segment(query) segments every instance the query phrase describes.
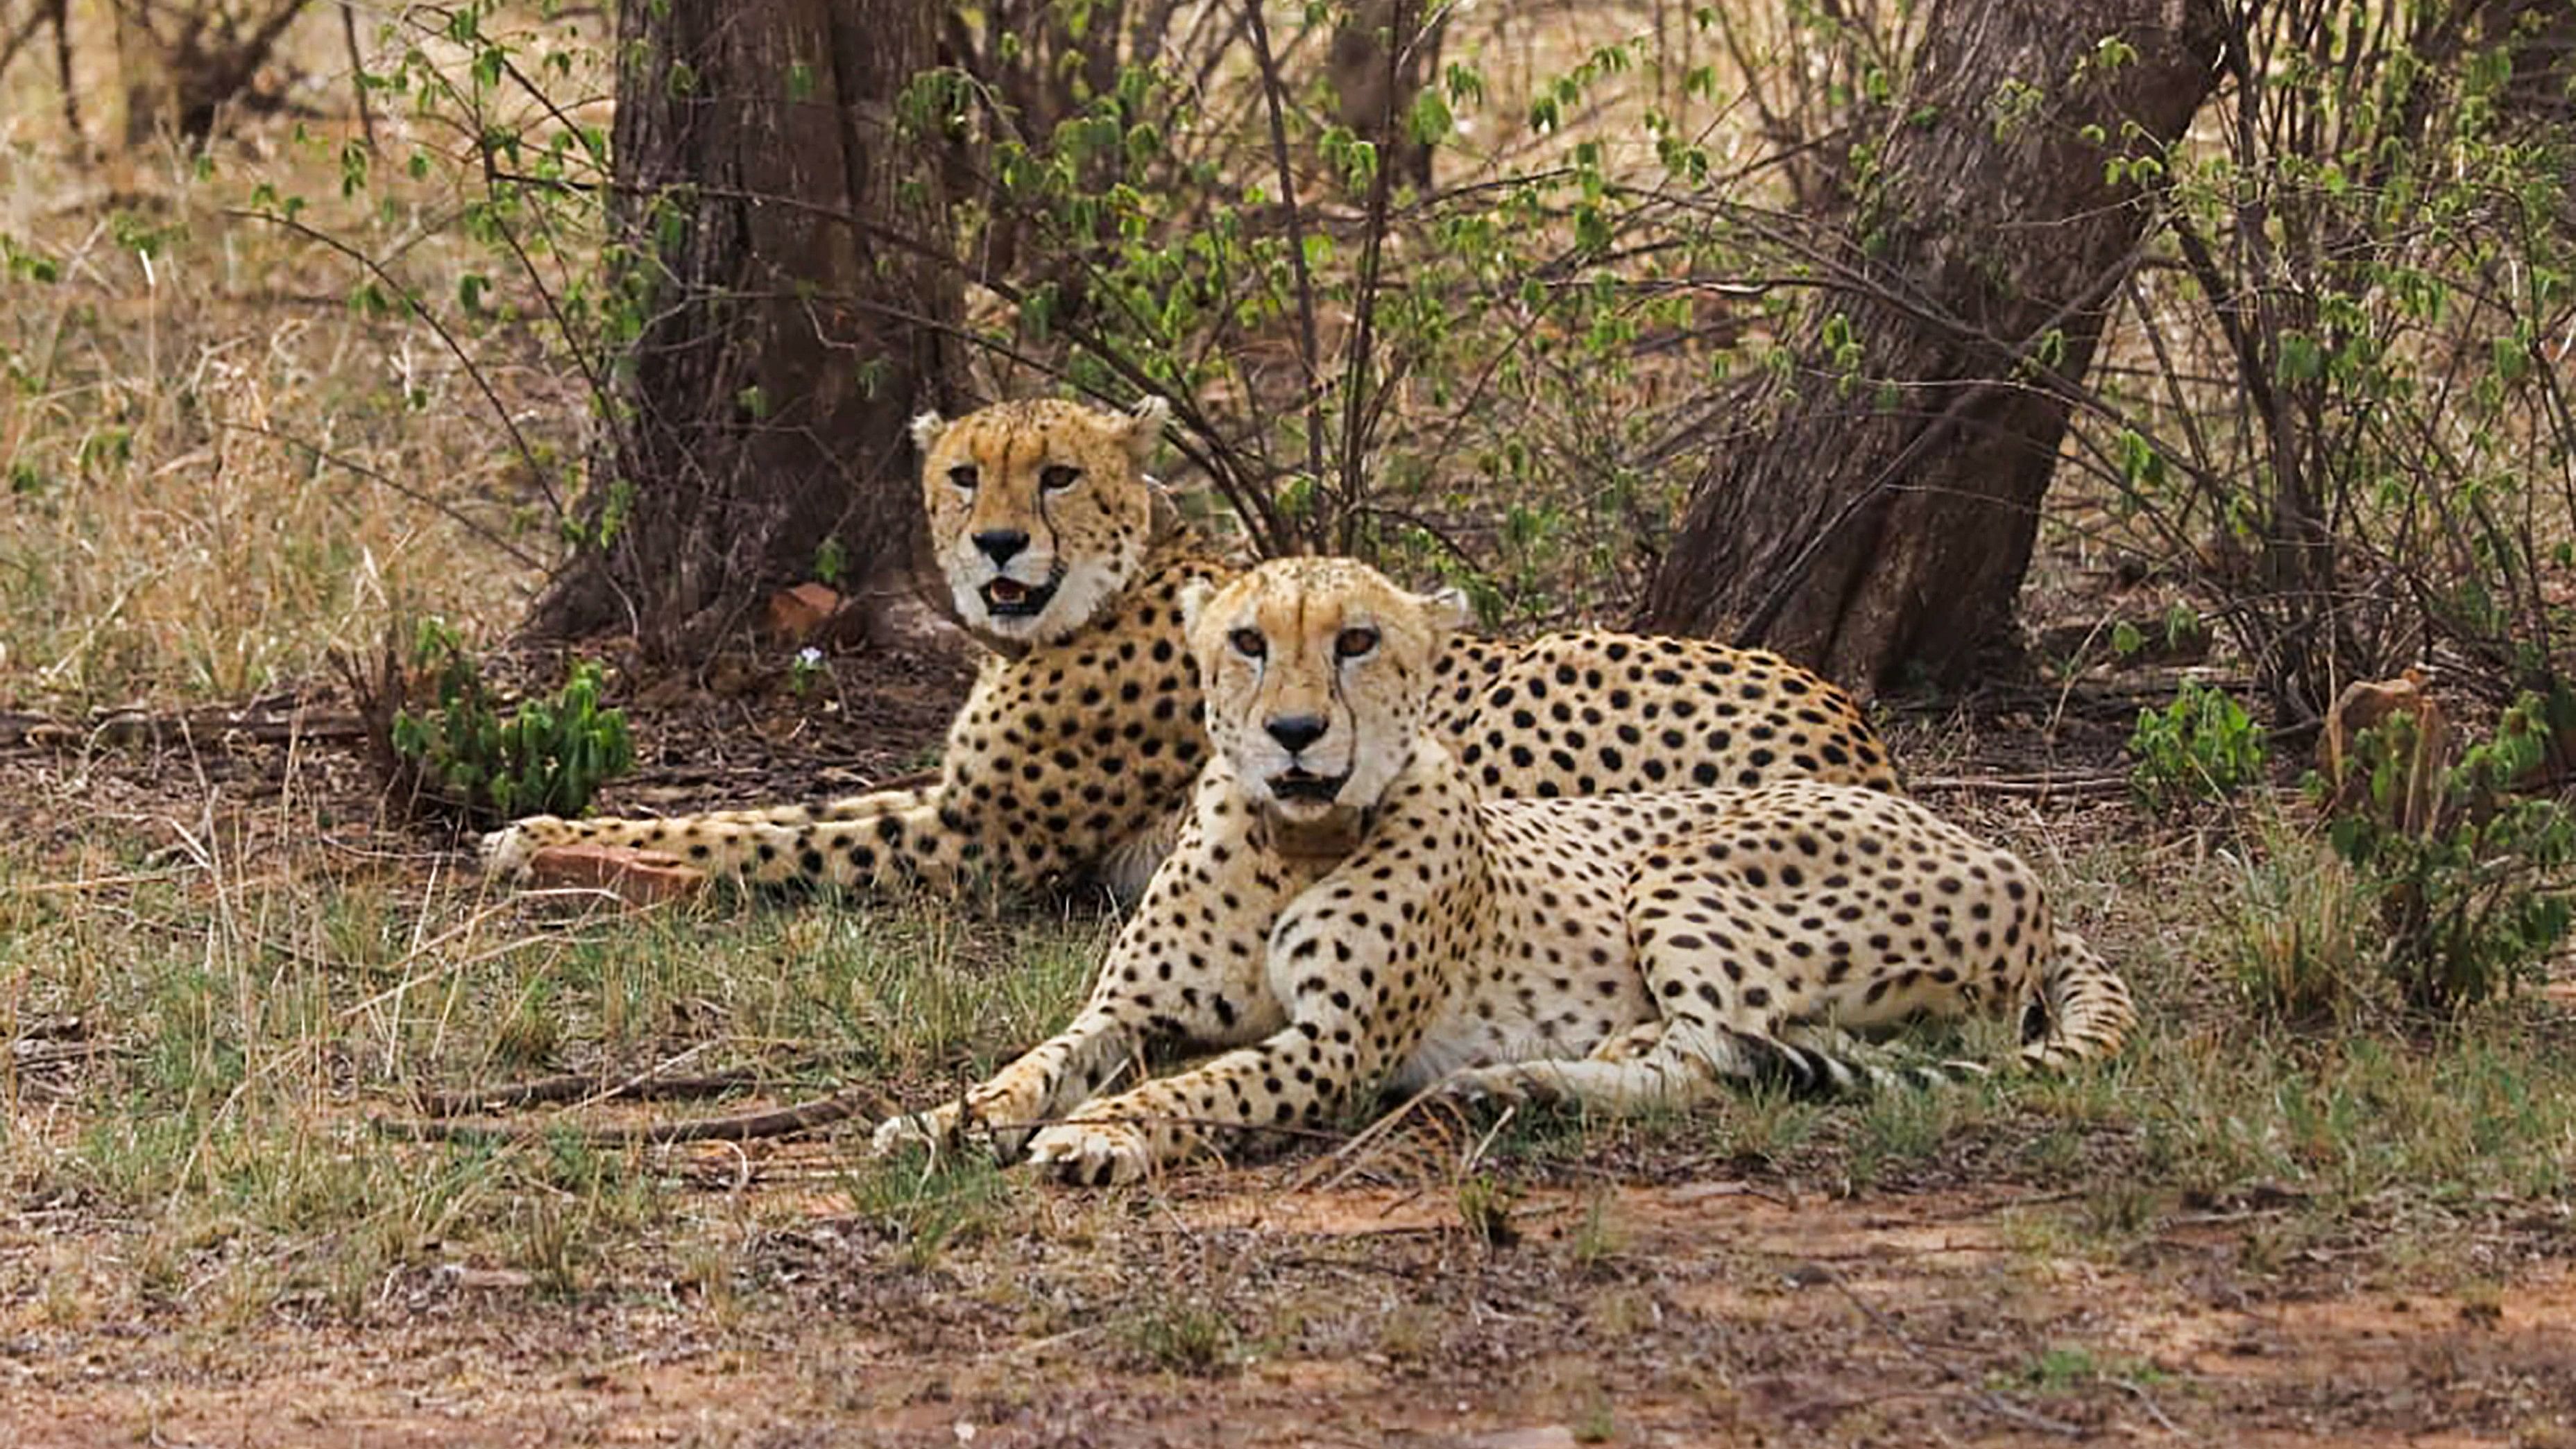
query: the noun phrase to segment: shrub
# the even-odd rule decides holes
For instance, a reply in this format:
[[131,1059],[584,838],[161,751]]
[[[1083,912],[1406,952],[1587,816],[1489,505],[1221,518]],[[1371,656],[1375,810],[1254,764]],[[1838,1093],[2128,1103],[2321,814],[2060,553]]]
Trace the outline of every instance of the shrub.
[[2077,445],[2122,496],[2123,531],[2140,564],[2191,582],[2283,720],[2321,714],[2347,680],[2382,678],[2435,642],[2485,688],[2521,681],[2567,651],[2571,618],[2549,582],[2569,565],[2576,498],[2539,459],[2562,459],[2576,439],[2556,351],[2576,309],[2576,258],[2565,60],[2536,10],[2518,6],[2356,7],[2339,0],[2285,0],[2239,11],[2226,47],[2232,80],[2208,114],[2229,117],[2171,151],[2110,155],[2108,164],[2160,193],[2159,261],[2128,282],[2114,344],[2137,369],[2098,368],[2099,408],[2078,409]]
[[[2354,740],[2352,766],[2368,787],[2332,819],[2325,835],[2380,902],[2381,960],[2413,1005],[2450,1012],[2512,989],[2537,971],[2568,931],[2567,869],[2576,863],[2576,820],[2561,799],[2513,793],[2540,766],[2548,739],[2548,710],[2540,697],[2526,695],[2504,714],[2494,736],[2465,750],[2456,764],[2426,763],[2416,740],[2417,716],[2397,713]],[[2430,795],[2433,813],[2409,830],[2409,795]]]
[[2142,709],[2126,748],[2132,758],[2131,785],[2140,800],[2153,810],[2169,810],[2195,799],[2220,800],[2263,778],[2266,762],[2264,735],[2240,704],[2223,691],[2186,680],[2164,711]]
[[[2331,818],[2329,836],[2335,850],[2379,900],[2381,963],[2417,1007],[2455,1011],[2510,990],[2536,972],[2571,927],[2566,872],[2576,861],[2576,816],[2557,798],[2515,793],[2543,762],[2548,747],[2550,710],[2541,698],[2527,694],[2506,712],[2492,737],[2465,750],[2455,764],[2427,759],[2417,737],[2423,726],[2415,714],[2395,713],[2354,740],[2351,769],[2368,784]],[[2419,796],[2433,802],[2419,821],[2409,801]]]
[[596,662],[577,661],[556,695],[521,702],[504,717],[503,704],[453,630],[428,619],[417,630],[407,679],[396,684],[405,696],[416,686],[436,701],[416,714],[398,699],[391,712],[389,742],[415,797],[445,808],[475,826],[491,826],[528,813],[578,815],[603,783],[632,767],[632,742],[622,711],[599,707],[603,676]]
[[2260,849],[2247,854],[2232,913],[2231,965],[2249,1000],[2271,1014],[2293,1020],[2343,1017],[2384,988],[2414,1008],[2450,1014],[2505,992],[2534,974],[2571,927],[2566,871],[2576,860],[2576,817],[2561,800],[2524,794],[2552,756],[2547,723],[2576,709],[2576,701],[2527,696],[2504,716],[2493,736],[2451,759],[2445,714],[2411,675],[2406,679],[2346,688],[2327,720],[2322,769],[2305,782],[2328,823],[2324,843],[2267,826]]

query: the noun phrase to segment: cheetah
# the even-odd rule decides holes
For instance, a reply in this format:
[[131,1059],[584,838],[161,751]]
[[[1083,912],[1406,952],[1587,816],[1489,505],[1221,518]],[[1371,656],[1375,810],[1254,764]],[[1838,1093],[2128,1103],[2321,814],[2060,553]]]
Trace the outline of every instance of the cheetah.
[[[1182,837],[1109,949],[1087,1004],[1068,1028],[947,1106],[881,1124],[876,1149],[951,1144],[970,1128],[1073,1183],[1132,1181],[1196,1154],[1247,1145],[1269,1129],[1317,1129],[1364,1092],[1433,1086],[1479,1098],[1560,1100],[1610,1110],[1692,1102],[1730,1082],[1773,1080],[1806,1092],[1844,1092],[1950,1079],[1985,1069],[1969,1061],[1897,1069],[1852,1059],[1845,1030],[1891,1027],[1912,1016],[2022,1011],[2022,1063],[2048,1069],[2115,1053],[2135,1020],[2127,987],[2078,937],[2057,925],[2030,869],[1897,794],[1812,780],[1585,799],[1486,800],[1434,721],[1444,635],[1459,622],[1452,602],[1410,594],[1347,559],[1284,559],[1183,600],[1213,743]],[[1098,1097],[1150,1044],[1222,1053],[1189,1070]]]
[[[718,876],[869,892],[909,884],[945,891],[972,875],[1014,888],[1056,888],[1091,880],[1132,902],[1177,833],[1205,747],[1198,676],[1186,650],[1179,596],[1222,583],[1238,572],[1206,538],[1187,528],[1144,471],[1167,416],[1160,399],[1124,414],[1051,399],[998,403],[953,421],[927,414],[914,422],[930,529],[955,614],[991,653],[948,733],[937,784],[830,801],[655,819],[521,819],[482,842],[488,868],[519,876],[540,847],[583,842],[669,851]],[[1480,796],[1510,798],[1630,792],[1813,777],[1890,790],[1899,787],[1889,755],[1849,695],[1776,655],[1696,641],[1571,631],[1516,644],[1459,636],[1434,661],[1431,724]]]

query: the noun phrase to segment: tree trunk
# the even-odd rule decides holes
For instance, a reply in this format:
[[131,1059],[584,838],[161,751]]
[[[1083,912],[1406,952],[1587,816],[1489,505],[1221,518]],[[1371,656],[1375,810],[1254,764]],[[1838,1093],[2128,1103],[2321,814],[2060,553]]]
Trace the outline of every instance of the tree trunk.
[[[1667,631],[1733,636],[1795,655],[1865,692],[1912,668],[1951,683],[2007,630],[2069,413],[2068,391],[2082,379],[2153,208],[2147,194],[2106,176],[2106,160],[2121,154],[2154,156],[2179,137],[2214,84],[2225,20],[2217,0],[2118,0],[2072,8],[2053,0],[1936,0],[1916,63],[1916,83],[1881,144],[1878,181],[1863,186],[1848,247],[1785,340],[1797,365],[1758,388],[1740,434],[1721,440],[1647,597],[1646,622]],[[2119,37],[2135,54],[2114,65],[2104,37]]]
[[1448,7],[1440,6],[1426,19],[1420,0],[1354,0],[1335,27],[1327,57],[1327,70],[1339,122],[1373,145],[1387,174],[1400,184],[1427,191],[1432,177],[1432,146],[1415,137],[1410,117],[1422,89],[1437,67]]
[[655,663],[688,664],[744,624],[774,587],[829,573],[847,591],[901,584],[926,550],[906,422],[916,411],[960,402],[954,324],[963,311],[956,269],[944,264],[946,212],[933,167],[897,133],[896,100],[915,75],[933,66],[938,7],[907,0],[671,0],[620,7],[614,232],[626,249],[618,295],[639,317],[582,519],[588,538],[537,608],[531,630],[560,637],[609,626],[632,628]]

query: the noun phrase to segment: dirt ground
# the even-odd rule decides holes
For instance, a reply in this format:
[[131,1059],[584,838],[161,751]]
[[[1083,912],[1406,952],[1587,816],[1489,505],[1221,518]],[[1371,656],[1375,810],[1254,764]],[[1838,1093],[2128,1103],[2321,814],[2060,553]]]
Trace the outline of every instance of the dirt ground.
[[[690,1147],[653,1160],[693,1185],[690,1216],[729,1252],[712,1274],[655,1251],[608,1267],[581,1293],[461,1257],[395,1269],[357,1315],[289,1301],[234,1316],[180,1288],[153,1306],[74,1305],[0,1340],[0,1443],[28,1446],[797,1445],[1198,1446],[1880,1445],[2189,1442],[2235,1445],[2576,1445],[2576,1224],[2494,1215],[2422,1271],[2373,1249],[2364,1227],[2344,1241],[2274,1231],[2298,1206],[2289,1194],[2171,1203],[2138,1232],[2109,1238],[2065,1229],[2081,1195],[1951,1160],[1857,1193],[1754,1162],[1627,1155],[1544,1166],[1497,1201],[1458,1171],[1462,1142],[1431,1138],[1347,1171],[1312,1153],[1099,1199],[1016,1181],[997,1221],[928,1248],[853,1210],[836,1174],[862,1149],[856,1129],[832,1140]],[[835,792],[914,767],[964,679],[937,663],[878,673],[863,661],[843,665],[830,712],[765,691],[694,691],[651,714],[643,769],[608,806]],[[73,1201],[0,1207],[0,1301],[25,1305],[86,1259],[126,1242]],[[2035,698],[2066,754],[1943,758],[1935,769],[2084,774],[2121,711]],[[147,749],[90,760],[103,809],[135,806],[175,766]],[[249,800],[278,767],[261,749],[196,743],[187,778],[228,780]],[[30,744],[0,761],[20,782],[64,764]]]
[[[116,1320],[0,1345],[0,1424],[22,1445],[1408,1445],[1520,1449],[1576,1444],[2009,1444],[2106,1441],[2373,1445],[2576,1444],[2576,1308],[2564,1225],[2491,1245],[2510,1290],[2462,1299],[2350,1277],[2326,1254],[2287,1275],[2242,1272],[2236,1231],[2265,1212],[2254,1205],[2197,1214],[2119,1263],[2036,1250],[2020,1225],[2047,1205],[2010,1192],[1944,1190],[1841,1203],[1735,1178],[1532,1192],[1512,1209],[1517,1242],[1492,1244],[1465,1231],[1453,1197],[1378,1189],[1293,1190],[1290,1166],[1198,1177],[1094,1212],[1066,1204],[1067,1235],[981,1245],[919,1269],[828,1209],[750,1246],[754,1289],[729,1306],[673,1289],[569,1306],[549,1301],[520,1276],[445,1264],[385,1282],[379,1322],[361,1331],[274,1318],[237,1329]],[[1152,1363],[1119,1315],[1142,1294],[1219,1304],[1234,1333],[1206,1364]],[[23,1265],[30,1229],[19,1223],[0,1252]]]

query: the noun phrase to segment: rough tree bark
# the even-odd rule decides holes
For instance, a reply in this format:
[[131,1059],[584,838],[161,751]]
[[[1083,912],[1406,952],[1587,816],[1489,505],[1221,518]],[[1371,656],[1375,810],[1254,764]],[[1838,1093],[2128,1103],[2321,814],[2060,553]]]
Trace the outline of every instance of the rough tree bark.
[[[1779,648],[1866,692],[1910,668],[1955,682],[2008,627],[2069,412],[2063,382],[2081,381],[2151,213],[2150,198],[2105,176],[2108,154],[2152,152],[2178,138],[2214,85],[2226,19],[2218,0],[2114,0],[2073,8],[2053,0],[1936,0],[1916,62],[1916,83],[1881,142],[1879,182],[1862,193],[1836,285],[1815,292],[1786,340],[1800,365],[1759,388],[1737,437],[1720,439],[1643,609],[1649,626]],[[1857,343],[1857,371],[1836,365],[1835,348]],[[2113,65],[2104,38],[2117,37],[2135,53]],[[2091,125],[2111,139],[2112,153],[2083,133]]]
[[939,7],[903,0],[674,0],[621,6],[614,229],[629,250],[627,282],[646,319],[621,372],[615,416],[595,460],[588,523],[608,523],[548,590],[531,619],[532,632],[560,636],[606,627],[631,627],[655,663],[689,664],[740,626],[773,587],[813,576],[825,539],[837,539],[848,589],[901,583],[926,551],[905,422],[921,408],[957,405],[961,367],[952,327],[962,308],[956,270],[940,261],[947,219],[935,169],[899,139],[894,103],[916,74],[933,66]]

